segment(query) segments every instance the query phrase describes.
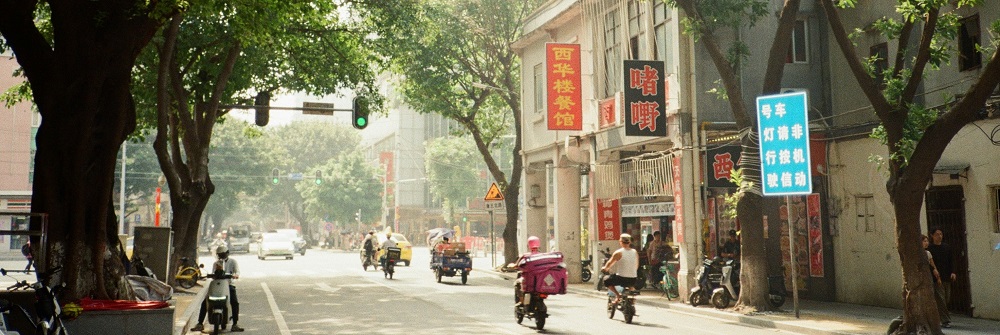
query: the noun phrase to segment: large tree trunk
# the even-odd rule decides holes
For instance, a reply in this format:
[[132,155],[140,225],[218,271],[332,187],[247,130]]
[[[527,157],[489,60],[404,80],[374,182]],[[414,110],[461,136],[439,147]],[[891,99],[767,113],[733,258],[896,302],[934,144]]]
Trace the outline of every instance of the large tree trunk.
[[905,184],[898,184],[901,178],[897,178],[893,187],[896,191],[893,197],[894,212],[896,219],[897,250],[902,264],[903,281],[902,290],[904,319],[902,324],[895,334],[942,334],[940,327],[940,319],[934,295],[932,278],[927,257],[921,243],[920,212],[924,198],[924,186],[926,182],[909,182]]
[[740,295],[736,304],[737,308],[743,311],[764,311],[776,309],[769,303],[768,295],[769,291],[767,257],[763,221],[763,197],[760,192],[760,181],[759,148],[755,132],[750,132],[744,139],[742,155],[744,164],[740,167],[746,182],[754,182],[754,187],[744,190],[737,204],[737,214],[740,224],[741,266],[740,281]]
[[[123,277],[124,269],[116,235],[117,229],[111,199],[117,149],[135,126],[135,112],[130,92],[131,70],[139,51],[146,45],[158,27],[158,22],[140,8],[121,5],[113,1],[61,2],[50,3],[54,42],[51,46],[34,25],[36,1],[6,1],[0,1],[0,31],[15,54],[29,82],[35,102],[43,118],[36,137],[35,173],[31,212],[48,214],[47,245],[41,245],[39,237],[32,237],[33,244],[46,251],[45,258],[37,260],[46,268],[62,266],[62,271],[51,282],[68,284],[62,298],[72,300],[88,296],[100,298],[131,299],[133,294]],[[30,225],[32,230],[42,230],[42,219],[34,216]]]
[[[214,190],[214,184],[206,187],[188,188],[192,191],[185,194],[176,194],[171,187],[171,199],[172,219],[170,223],[170,227],[173,234],[171,261],[172,265],[169,267],[168,277],[165,281],[173,285],[176,271],[181,264],[181,258],[186,257],[191,260],[197,261],[197,249],[199,240],[200,220],[211,194]],[[215,253],[211,249],[209,253]]]

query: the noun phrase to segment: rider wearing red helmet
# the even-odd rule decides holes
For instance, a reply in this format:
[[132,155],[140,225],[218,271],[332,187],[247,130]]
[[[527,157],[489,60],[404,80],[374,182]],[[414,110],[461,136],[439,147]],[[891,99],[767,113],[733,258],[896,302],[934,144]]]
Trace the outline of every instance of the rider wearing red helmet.
[[[527,257],[531,255],[539,253],[540,247],[540,239],[535,236],[530,236],[527,241],[527,245],[530,251],[529,253],[522,254],[519,258],[515,264],[520,264]],[[522,303],[523,293],[521,289],[523,278],[519,275],[514,284],[515,288],[515,301],[518,306]]]

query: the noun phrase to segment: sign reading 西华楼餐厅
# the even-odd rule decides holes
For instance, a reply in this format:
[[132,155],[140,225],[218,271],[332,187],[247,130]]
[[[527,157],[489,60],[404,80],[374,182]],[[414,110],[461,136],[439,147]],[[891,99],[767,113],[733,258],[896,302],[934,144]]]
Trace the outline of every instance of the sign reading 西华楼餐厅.
[[761,180],[762,191],[765,196],[800,195],[812,193],[808,120],[807,111],[808,105],[806,92],[791,93],[757,97],[757,106],[758,130],[760,140]]

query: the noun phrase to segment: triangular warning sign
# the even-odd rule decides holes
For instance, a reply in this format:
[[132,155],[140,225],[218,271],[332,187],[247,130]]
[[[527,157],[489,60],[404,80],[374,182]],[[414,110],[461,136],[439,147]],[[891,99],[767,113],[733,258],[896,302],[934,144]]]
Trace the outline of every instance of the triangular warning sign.
[[504,198],[496,183],[492,183],[484,199],[485,200],[489,201],[490,200],[504,200]]

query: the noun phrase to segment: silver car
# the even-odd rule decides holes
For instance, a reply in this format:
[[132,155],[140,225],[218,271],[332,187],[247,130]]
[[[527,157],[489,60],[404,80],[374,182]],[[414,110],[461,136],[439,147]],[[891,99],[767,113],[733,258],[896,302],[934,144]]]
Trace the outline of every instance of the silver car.
[[262,260],[269,256],[282,256],[290,260],[294,258],[295,247],[291,238],[284,234],[276,233],[263,233],[258,252],[258,258]]

